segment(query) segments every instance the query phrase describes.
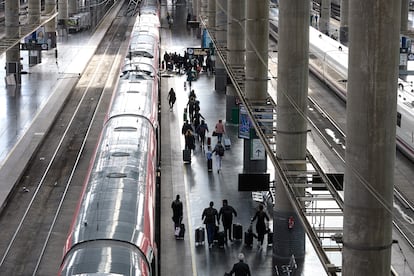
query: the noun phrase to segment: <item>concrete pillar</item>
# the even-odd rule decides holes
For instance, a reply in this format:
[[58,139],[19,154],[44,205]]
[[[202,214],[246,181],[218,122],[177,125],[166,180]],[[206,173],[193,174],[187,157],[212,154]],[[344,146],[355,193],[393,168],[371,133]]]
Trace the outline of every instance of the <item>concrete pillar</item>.
[[[268,66],[268,56],[269,20],[269,1],[265,0],[246,0],[246,48],[245,95],[246,98],[252,100],[263,100],[267,98]],[[266,157],[264,160],[251,160],[251,140],[244,140],[244,170],[252,172],[265,172],[267,169]]]
[[208,0],[207,16],[208,18],[208,28],[211,35],[213,36],[215,35],[216,17],[215,15],[216,11],[216,0]]
[[[246,0],[231,0],[228,2],[227,25],[227,43],[228,53],[227,60],[229,65],[236,70],[244,72],[245,64],[245,29],[246,7]],[[237,124],[236,120],[233,116],[233,110],[237,110],[239,108],[236,104],[236,92],[232,83],[228,83],[226,90],[226,122],[230,122]]]
[[268,65],[268,47],[269,29],[268,25],[269,15],[269,3],[265,0],[246,0],[247,5],[246,20],[246,75],[245,96],[250,99],[265,99],[267,95]]
[[38,24],[40,23],[41,5],[41,1],[39,0],[29,0],[28,5],[28,23],[31,24]]
[[78,12],[78,0],[68,0],[68,15],[69,17]]
[[350,0],[349,11],[350,18],[349,31],[350,36],[347,105],[346,115],[347,129],[346,165],[345,174],[343,255],[342,263],[343,275],[390,275],[392,235],[392,222],[394,171],[395,155],[396,108],[397,96],[395,92],[398,75],[398,65],[401,6],[401,1],[377,0]]
[[[45,24],[45,31],[48,43],[50,46],[50,48],[55,48],[56,46],[56,19],[52,20]],[[54,0],[45,0],[45,6],[44,13],[47,14],[52,14],[56,12],[56,1]],[[63,8],[62,9],[66,11],[66,16],[67,14],[67,6]],[[60,1],[62,0],[59,0],[59,8],[60,6]],[[65,1],[67,5],[67,0],[65,0]]]
[[349,0],[341,0],[340,5],[340,42],[345,45],[348,45],[348,41],[349,33],[348,35],[349,15]]
[[325,33],[323,34],[329,35],[331,8],[331,0],[321,0],[321,11],[319,28],[320,32]]
[[[215,35],[218,47],[225,49],[227,46],[227,0],[216,0],[216,13],[215,11],[216,18]],[[227,78],[227,74],[223,64],[219,58],[216,58],[215,67],[215,88],[216,92],[226,93]]]
[[401,0],[401,23],[400,32],[403,33],[407,32],[408,28],[408,21],[409,5],[409,1],[407,0]]
[[208,17],[208,9],[209,1],[211,0],[200,0],[199,3],[199,16],[203,17],[204,18]]
[[[278,51],[277,114],[277,136],[276,155],[279,160],[306,160],[307,126],[307,111],[309,48],[309,34],[310,2],[301,0],[280,0],[279,5],[279,32]],[[305,252],[305,231],[289,200],[280,178],[276,175],[276,195],[273,221],[274,231],[273,264],[280,269],[282,265],[288,264],[293,253],[301,271]],[[289,165],[291,170],[306,170],[306,164],[296,164]],[[287,228],[290,216],[294,219],[295,223],[292,229]],[[306,181],[301,178],[294,182]]]
[[[20,1],[12,0],[5,0],[5,39],[18,39],[20,35],[19,20],[19,16],[18,16],[20,8]],[[6,53],[6,75],[9,76],[9,75],[13,77],[15,82],[7,82],[7,84],[12,85],[21,85],[20,51],[19,44],[9,49]]]
[[61,21],[67,21],[68,17],[68,0],[58,0],[58,20]]
[[201,1],[197,0],[193,0],[192,2],[193,6],[192,4],[192,10],[191,15],[196,17],[196,20],[198,20],[197,17],[198,19],[199,11],[199,2]]

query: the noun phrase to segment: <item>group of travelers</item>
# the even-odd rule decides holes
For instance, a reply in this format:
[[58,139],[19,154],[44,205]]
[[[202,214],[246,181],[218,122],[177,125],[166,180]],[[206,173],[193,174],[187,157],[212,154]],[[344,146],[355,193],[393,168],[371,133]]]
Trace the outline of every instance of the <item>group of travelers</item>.
[[[190,122],[186,118],[182,127],[182,133],[185,139],[185,149],[195,150],[195,146],[196,138],[200,141],[200,147],[204,148],[206,132],[208,132],[208,127],[205,122],[205,118],[201,115],[200,110],[200,102],[195,98],[197,98],[194,90],[191,90],[188,97],[188,101],[186,107],[190,121]],[[187,114],[184,114],[185,118],[187,117]]]
[[[209,207],[205,208],[202,213],[202,219],[204,224],[206,225],[207,237],[209,248],[212,248],[215,231],[217,225],[220,225],[220,217],[223,224],[225,235],[225,242],[227,243],[228,240],[232,242],[232,233],[231,227],[233,223],[233,215],[237,218],[237,212],[232,206],[228,205],[228,200],[224,198],[223,205],[218,212],[214,207],[214,203],[212,200],[209,204]],[[267,224],[270,220],[268,214],[266,213],[262,204],[260,204],[255,214],[251,219],[251,226],[256,219],[256,229],[257,235],[255,235],[258,241],[258,247],[260,250],[263,245],[264,238],[265,234],[269,232],[269,228]]]
[[[197,55],[189,55],[185,50],[183,54],[181,54],[176,52],[172,53],[165,52],[163,57],[162,68],[171,71],[181,74],[187,73],[187,75],[190,75],[190,72],[195,72],[197,76],[203,70],[209,73],[213,73],[213,69],[214,63],[210,53],[205,56],[203,54]],[[196,79],[191,79],[192,82]]]
[[[214,236],[217,230],[217,226],[220,225],[220,218],[223,225],[226,244],[228,241],[232,242],[232,235],[233,215],[237,218],[237,212],[233,207],[229,205],[227,199],[223,199],[223,205],[218,212],[214,207],[214,201],[209,202],[209,207],[205,208],[202,213],[202,219],[207,231],[207,239],[209,248],[211,249],[213,245]],[[259,208],[251,220],[251,224],[257,219],[256,226],[258,244],[258,248],[261,249],[263,245],[264,236],[269,230],[266,221],[269,222],[269,217],[265,211],[263,205],[259,205]],[[231,275],[234,273],[237,275],[251,275],[249,267],[244,261],[244,256],[241,252],[238,257],[239,259],[239,263],[234,264],[232,270],[225,275]]]
[[[228,200],[224,198],[223,205],[218,212],[214,207],[214,201],[209,202],[209,207],[205,208],[202,213],[202,219],[207,231],[207,239],[209,248],[211,249],[213,245],[214,236],[216,232],[217,225],[220,225],[220,219],[223,225],[225,236],[225,243],[232,242],[231,228],[233,224],[233,216],[237,218],[237,212],[232,206],[228,204]],[[243,253],[238,253],[238,262],[234,264],[230,272],[224,274],[227,275],[233,275],[231,274],[246,276],[251,276],[249,265],[244,261],[245,257]],[[172,202],[171,206],[173,213],[174,228],[175,228],[182,223],[183,215],[183,205],[180,199],[180,195],[176,195],[176,199]],[[252,223],[257,218],[256,228],[258,232],[258,237],[263,237],[262,227],[265,223],[265,219],[269,220],[268,216],[263,209],[263,205],[260,205],[258,210],[252,219]],[[263,238],[261,240],[257,239],[261,246],[263,243]]]

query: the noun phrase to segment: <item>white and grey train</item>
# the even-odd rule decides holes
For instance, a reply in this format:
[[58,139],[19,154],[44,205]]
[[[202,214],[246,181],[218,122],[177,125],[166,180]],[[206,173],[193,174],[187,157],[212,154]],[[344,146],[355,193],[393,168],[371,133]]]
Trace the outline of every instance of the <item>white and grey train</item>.
[[160,25],[158,0],[141,0],[140,15],[136,17],[136,22],[131,33],[130,45],[117,86],[112,96],[111,102],[99,140],[86,177],[81,197],[74,216],[65,246],[59,275],[158,275],[157,226],[156,202],[157,198],[157,174],[159,145],[158,141],[159,89],[158,71],[159,65],[159,29]]
[[[310,39],[310,70],[314,73],[336,92],[335,93],[346,102],[346,83],[348,75],[348,48],[337,41],[323,34],[312,27],[310,27],[309,35]],[[414,92],[412,84],[408,83],[401,79],[398,79],[397,96],[397,113],[396,142],[397,148],[414,162]]]

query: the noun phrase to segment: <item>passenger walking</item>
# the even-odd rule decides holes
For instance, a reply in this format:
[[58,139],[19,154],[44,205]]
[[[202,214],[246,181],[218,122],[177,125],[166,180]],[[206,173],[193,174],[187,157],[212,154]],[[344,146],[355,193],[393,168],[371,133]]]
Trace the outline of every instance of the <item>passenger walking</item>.
[[244,262],[245,257],[243,253],[239,253],[238,258],[239,262],[238,262],[234,264],[232,269],[229,273],[225,273],[225,275],[232,275],[234,272],[235,276],[251,276],[250,268],[249,268],[248,264]]
[[209,205],[209,207],[204,209],[202,215],[202,219],[204,223],[206,226],[207,236],[209,247],[210,248],[212,248],[215,231],[216,225],[216,218],[219,225],[218,213],[217,211],[214,207],[213,209],[214,204],[212,200]]
[[202,116],[200,112],[198,111],[200,110],[195,109],[195,111],[193,119],[193,123],[195,130],[196,128],[196,132],[198,135],[197,130],[198,126],[200,125],[200,121],[201,119],[205,120],[204,116]]
[[223,124],[222,120],[219,120],[217,124],[215,126],[215,133],[217,134],[217,138],[220,143],[222,140],[223,135],[225,132],[224,124]]
[[173,88],[171,88],[168,94],[168,97],[167,98],[169,102],[170,110],[172,110],[175,102],[176,102],[176,94]]
[[180,200],[180,195],[176,194],[176,199],[172,202],[171,207],[173,211],[173,214],[172,219],[174,223],[174,227],[180,227],[183,217],[183,205],[181,201]]
[[190,122],[193,122],[195,109],[196,107],[196,97],[194,91],[195,90],[191,90],[187,104],[189,114]]
[[216,153],[216,161],[217,167],[217,171],[219,174],[221,169],[222,163],[222,159],[224,155],[225,148],[224,147],[221,143],[221,141],[218,141],[215,147],[212,152],[212,153]]
[[[233,207],[229,205],[227,199],[223,199],[223,205],[220,209],[218,216],[219,220],[221,216],[224,229],[226,242],[229,240],[232,241],[231,228],[232,227],[233,215],[233,213],[235,217],[237,217],[237,213]],[[228,239],[227,236],[227,232],[228,234]]]
[[266,234],[267,230],[265,219],[268,221],[270,220],[268,215],[267,214],[264,210],[264,208],[262,204],[259,205],[259,210],[257,211],[255,215],[251,220],[252,224],[253,222],[253,221],[257,219],[256,227],[258,243],[258,247],[259,249],[261,248],[263,244],[264,236]]
[[185,135],[189,129],[190,130],[192,131],[193,130],[191,124],[189,124],[188,120],[185,120],[184,124],[183,122],[182,130],[182,134]]
[[195,148],[195,140],[194,135],[193,135],[191,130],[187,130],[185,136],[185,149],[187,149],[194,150]]
[[209,132],[208,127],[204,120],[202,120],[200,125],[196,128],[196,133],[198,134],[200,141],[200,147],[203,148],[204,148],[206,132]]

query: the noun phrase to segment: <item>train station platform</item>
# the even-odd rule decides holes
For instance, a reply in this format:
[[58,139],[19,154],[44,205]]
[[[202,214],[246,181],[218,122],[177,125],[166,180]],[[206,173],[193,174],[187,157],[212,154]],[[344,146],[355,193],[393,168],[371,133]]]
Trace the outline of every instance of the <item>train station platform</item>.
[[[192,157],[191,165],[182,162],[182,150],[184,146],[184,139],[180,132],[183,122],[183,110],[187,103],[189,88],[184,89],[185,76],[163,70],[161,76],[161,151],[161,210],[160,275],[222,275],[230,270],[240,252],[244,253],[253,275],[274,275],[272,264],[272,246],[268,246],[266,239],[263,247],[258,249],[256,239],[252,248],[246,248],[242,241],[228,242],[224,248],[213,247],[209,249],[207,243],[196,246],[194,232],[196,228],[203,226],[201,216],[203,209],[207,207],[210,201],[214,201],[214,207],[219,210],[223,199],[227,199],[230,205],[234,207],[239,215],[233,221],[242,224],[244,232],[247,228],[260,202],[253,200],[252,192],[238,192],[238,174],[243,172],[243,140],[238,138],[238,126],[225,121],[226,132],[232,143],[231,149],[226,151],[224,156],[222,170],[218,174],[213,160],[213,172],[207,172],[205,155],[207,148],[203,149],[197,145]],[[14,184],[21,175],[32,154],[37,148],[70,92],[106,31],[107,26],[105,22],[94,33],[84,32],[58,38],[58,59],[53,51],[42,52],[42,63],[31,67],[27,65],[27,53],[22,51],[24,70],[27,74],[22,75],[22,86],[17,90],[12,87],[6,87],[0,91],[0,207],[4,204]],[[187,29],[186,18],[189,8],[186,1],[181,0],[175,5],[163,0],[162,10],[161,55],[166,51],[183,54],[188,47],[200,47],[201,42],[195,29]],[[192,86],[200,103],[200,112],[205,118],[211,134],[217,121],[225,118],[226,95],[214,91],[214,77],[202,72],[197,81],[193,82]],[[184,221],[186,232],[183,240],[175,240],[172,218],[171,203],[179,193],[184,205]],[[326,275],[309,241],[307,241],[305,263],[302,275]],[[172,111],[168,106],[167,93],[173,87],[177,94],[177,101]],[[174,18],[174,25],[169,29],[166,20],[167,10]],[[392,264],[399,263],[402,267],[404,257],[393,251],[395,258]],[[268,206],[267,211],[272,218],[272,206]],[[0,77],[4,79],[5,70],[0,70]],[[269,169],[272,180],[274,173]],[[213,145],[217,141],[213,136]],[[321,166],[331,166],[325,163]]]

